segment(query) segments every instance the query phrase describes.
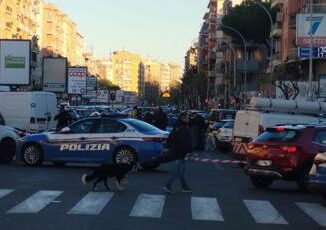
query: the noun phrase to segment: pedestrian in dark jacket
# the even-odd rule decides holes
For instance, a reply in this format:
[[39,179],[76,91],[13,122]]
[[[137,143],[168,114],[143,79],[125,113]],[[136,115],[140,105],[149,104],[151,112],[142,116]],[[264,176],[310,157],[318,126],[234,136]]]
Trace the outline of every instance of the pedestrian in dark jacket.
[[169,137],[168,142],[169,154],[170,158],[174,163],[169,180],[164,187],[164,190],[169,193],[174,193],[172,186],[172,184],[178,176],[180,178],[183,192],[192,192],[188,185],[185,177],[186,169],[186,165],[185,158],[188,153],[192,152],[192,148],[191,133],[188,125],[189,121],[189,117],[187,113],[181,113],[179,119],[174,125],[173,129]]
[[64,106],[61,106],[60,109],[59,113],[54,117],[54,121],[55,120],[59,121],[57,123],[57,127],[56,127],[58,131],[65,127],[69,126],[69,123],[70,125],[72,120],[71,118],[68,111],[66,110],[65,110]]
[[168,118],[166,114],[161,107],[159,107],[155,115],[155,126],[158,128],[162,130],[166,130],[168,123]]

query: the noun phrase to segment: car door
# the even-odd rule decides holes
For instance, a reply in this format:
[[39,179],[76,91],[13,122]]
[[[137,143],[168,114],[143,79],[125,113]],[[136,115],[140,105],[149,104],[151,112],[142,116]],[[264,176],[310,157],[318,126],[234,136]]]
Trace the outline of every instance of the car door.
[[108,119],[99,119],[96,124],[93,135],[91,134],[93,142],[103,146],[107,147],[100,151],[90,151],[90,156],[89,156],[93,161],[100,162],[110,162],[112,159],[112,155],[114,151],[114,150],[119,143],[119,139],[125,137],[125,132],[127,128],[127,126],[120,122],[116,120]]
[[58,132],[48,135],[49,143],[51,151],[51,155],[52,160],[58,161],[75,162],[88,162],[89,153],[90,149],[96,149],[93,145],[93,141],[91,139],[91,132],[93,132],[94,124],[95,119],[86,119],[75,123],[69,127],[70,130],[66,132]]

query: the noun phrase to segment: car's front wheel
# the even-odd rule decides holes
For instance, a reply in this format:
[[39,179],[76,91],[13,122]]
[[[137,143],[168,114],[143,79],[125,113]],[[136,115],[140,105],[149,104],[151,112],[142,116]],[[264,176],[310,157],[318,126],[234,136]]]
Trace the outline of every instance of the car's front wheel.
[[23,155],[22,153],[23,160],[27,165],[34,166],[38,166],[42,164],[43,160],[43,152],[41,148],[41,147],[36,144],[27,144],[23,149]]
[[13,139],[9,138],[6,138],[2,140],[0,144],[0,163],[8,163],[12,161],[15,154],[16,148],[16,143]]
[[134,150],[128,147],[122,147],[118,149],[115,152],[113,159],[113,163],[116,164],[134,164],[137,162],[137,158],[135,153]]
[[271,178],[264,177],[258,176],[251,176],[250,178],[253,185],[258,188],[266,188],[272,184],[273,183],[273,179]]

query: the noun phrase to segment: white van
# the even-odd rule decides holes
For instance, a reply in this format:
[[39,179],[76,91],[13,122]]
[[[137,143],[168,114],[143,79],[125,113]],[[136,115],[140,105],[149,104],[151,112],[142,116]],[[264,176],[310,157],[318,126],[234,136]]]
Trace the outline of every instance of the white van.
[[247,152],[249,143],[266,130],[266,128],[277,125],[294,124],[325,123],[326,119],[319,117],[318,114],[324,113],[326,109],[326,104],[318,102],[311,102],[275,99],[257,98],[252,98],[250,105],[250,110],[244,110],[238,111],[236,115],[232,142],[233,146],[233,153],[236,155],[243,155]]
[[0,92],[0,110],[6,122],[6,125],[22,130],[25,130],[31,132],[36,132],[48,130],[56,128],[56,121],[54,121],[54,117],[57,113],[57,101],[55,93],[45,92]]

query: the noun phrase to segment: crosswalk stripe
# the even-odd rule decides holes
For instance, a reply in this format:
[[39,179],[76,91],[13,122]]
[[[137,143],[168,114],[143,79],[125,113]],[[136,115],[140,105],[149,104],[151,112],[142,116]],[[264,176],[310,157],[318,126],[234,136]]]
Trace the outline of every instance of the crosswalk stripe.
[[64,192],[62,191],[39,191],[24,201],[8,211],[7,213],[33,213],[37,213],[47,206],[49,204]]
[[111,199],[113,197],[114,193],[108,192],[90,192],[71,209],[68,213],[68,214],[81,215],[98,215],[103,209]]
[[254,219],[257,223],[270,224],[288,224],[288,223],[283,217],[274,207],[269,201],[255,200],[243,200],[244,203],[253,217]]
[[297,202],[296,205],[301,209],[309,216],[313,219],[320,225],[324,227],[326,227],[326,208],[323,206],[319,204],[315,203],[311,203]]
[[131,211],[130,216],[135,217],[142,217],[159,218],[162,216],[165,200],[165,196],[163,195],[140,194],[137,199]]
[[192,218],[195,220],[217,221],[224,221],[224,219],[217,201],[218,200],[214,198],[198,197],[191,197],[191,206]]
[[14,191],[15,190],[7,189],[0,189],[0,199],[4,197]]

